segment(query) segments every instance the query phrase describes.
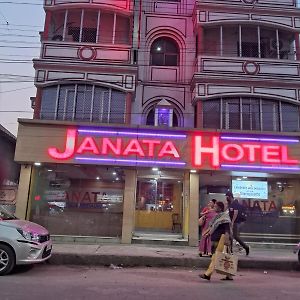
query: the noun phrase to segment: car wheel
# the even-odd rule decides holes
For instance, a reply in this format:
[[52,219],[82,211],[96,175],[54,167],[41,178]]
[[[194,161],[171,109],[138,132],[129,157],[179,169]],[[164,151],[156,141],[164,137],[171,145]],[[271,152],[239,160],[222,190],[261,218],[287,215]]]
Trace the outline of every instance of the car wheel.
[[8,246],[6,245],[0,244],[0,275],[5,275],[11,272],[12,270],[15,266],[15,254],[13,250]]

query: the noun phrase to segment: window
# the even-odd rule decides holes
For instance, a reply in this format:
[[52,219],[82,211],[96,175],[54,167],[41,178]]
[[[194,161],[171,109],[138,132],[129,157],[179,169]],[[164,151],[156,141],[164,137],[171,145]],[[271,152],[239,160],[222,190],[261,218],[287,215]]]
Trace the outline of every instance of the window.
[[108,13],[104,11],[83,9],[70,9],[66,11],[53,12],[49,29],[49,38],[54,41],[76,42],[91,43],[120,44],[129,44],[130,40],[130,17],[119,15],[115,13]]
[[206,128],[220,128],[220,101],[218,100],[215,100],[211,101],[204,101],[203,104],[203,127]]
[[234,57],[249,57],[260,58],[281,59],[296,60],[295,36],[294,32],[270,27],[245,25],[225,25],[205,28],[203,37],[204,55]]
[[125,112],[126,108],[125,93],[120,91],[115,90],[108,88],[92,85],[78,84],[74,85],[62,85],[47,87],[43,89],[41,108],[41,119],[72,120],[107,123],[125,123]]
[[177,45],[175,41],[170,38],[164,37],[166,38],[160,38],[154,41],[151,47],[151,60],[150,64],[152,65],[161,66],[177,66],[179,63],[179,50]]
[[158,126],[177,127],[179,126],[178,121],[179,123],[179,116],[178,112],[174,107],[174,106],[164,99],[163,99],[149,110],[146,117],[146,125]]
[[261,98],[252,98],[248,97],[230,98],[229,97],[203,101],[203,128],[226,129],[248,130],[267,131],[280,131],[291,132],[300,131],[300,110],[298,105],[286,103],[281,101],[268,100]]

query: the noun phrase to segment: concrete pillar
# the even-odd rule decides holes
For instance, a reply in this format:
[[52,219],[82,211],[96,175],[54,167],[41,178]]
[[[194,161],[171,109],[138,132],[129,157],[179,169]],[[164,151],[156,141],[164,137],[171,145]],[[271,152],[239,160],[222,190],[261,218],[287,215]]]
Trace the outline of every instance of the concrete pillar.
[[198,234],[199,236],[198,229],[199,207],[199,174],[194,173],[190,173],[190,185],[189,210],[189,242],[188,240],[189,246],[197,246],[198,244]]
[[125,170],[125,187],[124,192],[123,213],[122,236],[121,244],[122,243],[127,244],[131,244],[132,236],[134,230],[135,222],[135,208],[136,198],[137,176],[137,171],[135,170]]
[[183,200],[182,198],[183,204],[183,226],[182,230],[183,238],[188,239],[189,231],[189,200],[190,196],[189,179],[189,172],[187,169],[184,173],[183,186]]
[[196,112],[197,116],[196,114],[196,128],[203,128],[203,102],[199,100],[198,101],[196,104],[197,105]]
[[132,93],[128,92],[126,95],[126,100],[125,98],[126,104],[126,110],[125,114],[126,112],[125,119],[125,124],[130,125],[131,123],[131,116],[132,100]]
[[27,210],[29,198],[30,186],[31,176],[32,166],[30,165],[21,165],[20,176],[19,184],[18,188],[16,206],[16,216],[21,219],[26,219],[27,215]]

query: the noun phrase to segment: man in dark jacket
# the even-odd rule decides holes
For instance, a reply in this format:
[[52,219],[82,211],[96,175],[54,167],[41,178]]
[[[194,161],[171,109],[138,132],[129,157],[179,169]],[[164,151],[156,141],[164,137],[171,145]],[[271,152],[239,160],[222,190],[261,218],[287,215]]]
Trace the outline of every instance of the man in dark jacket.
[[231,192],[226,192],[226,197],[228,205],[229,214],[231,219],[232,225],[233,238],[245,249],[246,253],[246,255],[249,255],[250,250],[249,246],[245,243],[244,243],[240,237],[240,228],[244,222],[246,220],[242,218],[242,208],[237,199],[235,201]]

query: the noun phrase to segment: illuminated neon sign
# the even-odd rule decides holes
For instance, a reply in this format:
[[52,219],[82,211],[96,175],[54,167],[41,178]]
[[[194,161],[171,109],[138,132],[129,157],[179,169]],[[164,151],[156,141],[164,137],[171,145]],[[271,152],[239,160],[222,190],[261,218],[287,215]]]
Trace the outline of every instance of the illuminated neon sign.
[[[168,166],[186,166],[185,162],[179,160],[180,158],[179,152],[173,141],[168,139],[164,141],[164,138],[170,138],[170,135],[144,132],[115,131],[107,130],[84,130],[68,129],[65,144],[65,149],[62,151],[54,147],[48,148],[48,153],[51,158],[58,160],[65,160],[74,159],[79,161],[92,162],[122,163],[146,165],[155,164]],[[179,134],[177,135],[173,134],[171,137],[179,139],[185,139],[186,135]],[[92,134],[84,137],[79,141],[78,136],[80,135]],[[124,139],[124,136],[133,136],[134,134],[137,138],[128,138]],[[156,138],[160,135],[160,139]]]
[[154,165],[167,167],[209,169],[221,169],[228,170],[233,169],[255,171],[300,171],[299,160],[290,155],[290,146],[300,142],[298,138],[289,137],[253,135],[241,135],[187,131],[181,132],[143,129],[115,128],[100,128],[92,129],[81,128],[77,129],[67,129],[66,137],[63,148],[49,147],[47,151],[52,160],[71,161],[94,164],[100,163],[109,164],[150,166]]
[[266,164],[289,165],[298,165],[299,161],[288,156],[288,147],[285,145],[264,144],[255,142],[247,143],[244,142],[240,144],[232,143],[221,143],[222,138],[215,136],[211,137],[210,141],[210,145],[204,144],[202,135],[196,135],[194,138],[194,165],[197,167],[201,167],[205,160],[209,160],[212,167],[218,168],[222,162],[233,163],[239,163],[241,162]]

